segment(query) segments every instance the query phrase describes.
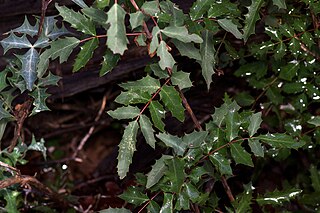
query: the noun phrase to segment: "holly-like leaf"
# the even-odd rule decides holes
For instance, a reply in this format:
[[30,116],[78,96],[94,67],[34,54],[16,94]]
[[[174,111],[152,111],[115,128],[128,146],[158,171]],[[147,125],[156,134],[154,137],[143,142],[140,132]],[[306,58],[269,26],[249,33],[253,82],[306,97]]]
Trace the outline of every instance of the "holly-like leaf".
[[182,156],[186,150],[187,146],[187,144],[183,142],[181,138],[178,137],[170,134],[162,133],[158,133],[160,134],[156,135],[160,140],[166,144],[166,146],[173,148],[176,154]]
[[255,156],[260,157],[264,157],[264,149],[262,145],[260,144],[259,140],[254,138],[250,138],[249,140],[248,138],[248,144],[251,150]]
[[178,158],[175,158],[171,159],[165,160],[166,166],[167,164],[168,168],[166,172],[166,176],[169,178],[170,182],[170,187],[172,191],[172,192],[179,193],[181,189],[183,182],[184,184],[184,179],[186,175],[184,171],[184,167],[185,163],[182,159]]
[[157,26],[155,26],[152,30],[152,39],[148,48],[149,55],[153,56],[153,55],[159,46],[159,40],[158,36],[160,33],[161,32],[159,27]]
[[191,18],[193,21],[198,19],[202,18],[205,13],[209,10],[213,2],[210,0],[197,0],[192,6],[190,10],[190,14]]
[[109,6],[110,2],[110,0],[95,0],[94,5],[98,6],[96,7],[100,9],[104,9],[105,7]]
[[165,116],[165,111],[162,106],[158,101],[152,101],[148,107],[151,115],[152,120],[156,128],[157,127],[160,131],[164,132],[164,124],[162,120]]
[[32,141],[30,145],[28,146],[28,150],[38,151],[41,152],[45,160],[46,160],[46,153],[47,149],[45,145],[45,141],[42,137],[40,140],[41,141],[37,141],[33,135],[32,137]]
[[189,88],[192,87],[192,83],[189,76],[190,76],[190,73],[182,72],[184,71],[181,71],[177,72],[173,72],[171,78],[172,83],[173,85],[177,85],[181,90],[185,88]]
[[159,213],[160,211],[160,207],[157,202],[156,202],[152,200],[151,200],[148,206],[147,207],[147,211],[151,213]]
[[118,4],[114,4],[110,9],[107,14],[108,15],[108,19],[107,23],[111,25],[107,32],[108,34],[107,40],[107,44],[111,51],[116,54],[117,53],[121,55],[123,55],[124,51],[128,48],[127,47],[128,40],[126,36],[125,22],[124,24],[125,14],[126,14],[123,8]]
[[181,103],[182,103],[182,100],[179,94],[175,89],[173,86],[169,86],[165,85],[161,88],[160,95],[161,99],[167,108],[171,111],[172,115],[173,116],[177,118],[178,120],[182,122],[184,119],[184,109]]
[[189,134],[186,134],[183,138],[183,142],[186,143],[189,148],[195,148],[200,146],[204,141],[204,140],[208,134],[208,132],[206,131],[198,131],[200,132],[195,131]]
[[138,27],[138,26],[142,26],[144,19],[144,14],[140,11],[138,11],[134,13],[130,13],[130,24],[133,30],[134,29]]
[[122,199],[128,202],[134,204],[138,206],[149,200],[148,196],[142,193],[137,187],[133,186],[132,186],[127,189],[126,189],[124,193],[119,196]]
[[174,38],[181,41],[181,42],[188,43],[193,42],[198,43],[202,43],[203,41],[201,37],[196,34],[189,34],[187,29],[186,26],[180,26],[182,27],[174,26],[169,26],[160,31],[169,37],[172,38]]
[[60,27],[58,27],[56,23],[57,23],[57,20],[53,19],[57,16],[48,16],[44,18],[43,29],[43,31],[42,31],[44,35],[43,37],[48,38],[52,39],[50,40],[55,40],[59,37],[63,35],[70,34],[71,34],[65,27],[62,23],[62,26]]
[[82,0],[72,0],[72,1],[82,8],[88,8],[88,7],[84,1]]
[[105,28],[107,28],[107,19],[108,21],[107,15],[103,10],[94,8],[93,7],[89,7],[81,10],[83,13],[84,14],[93,21],[99,24]]
[[59,13],[63,18],[63,20],[71,24],[71,26],[80,31],[86,34],[92,35],[95,36],[96,34],[95,26],[94,26],[93,22],[86,17],[82,14],[66,7],[64,6],[60,6],[57,4],[56,3],[56,7],[59,12]]
[[256,113],[250,116],[250,123],[248,129],[250,138],[251,137],[257,132],[257,131],[260,127],[262,121],[261,116],[261,114],[263,113],[260,112]]
[[8,118],[14,117],[8,112],[8,111],[3,108],[3,104],[5,103],[1,100],[0,101],[0,121],[3,121],[3,119]]
[[19,27],[11,31],[12,32],[16,32],[18,33],[30,35],[32,37],[38,34],[39,25],[37,21],[33,27],[28,20],[27,16],[26,15],[23,23],[23,24]]
[[40,55],[40,59],[37,68],[37,73],[38,77],[42,77],[48,67],[50,58],[52,60],[53,60],[59,57],[60,64],[66,61],[75,47],[79,44],[79,40],[73,37],[65,37],[67,38],[60,39],[55,41],[51,43],[51,48],[46,50]]
[[230,165],[230,161],[223,156],[223,155],[218,152],[215,153],[209,156],[210,161],[216,166],[221,174],[232,175],[232,169]]
[[51,110],[47,107],[46,103],[46,100],[49,96],[48,92],[47,94],[46,92],[46,88],[42,88],[38,87],[30,94],[34,99],[33,105],[35,106],[33,110],[34,114],[43,111]]
[[42,36],[43,37],[38,38],[36,42],[34,43],[33,47],[36,48],[44,48],[48,46],[49,46],[50,43],[48,38],[46,38]]
[[107,48],[104,56],[103,57],[102,65],[101,69],[99,73],[100,76],[102,76],[106,74],[112,70],[117,64],[120,59],[120,55],[118,54],[113,54],[113,52],[109,49]]
[[188,182],[190,183],[186,183],[185,186],[186,191],[189,198],[192,202],[196,202],[199,198],[200,194],[196,187],[196,185],[195,187],[192,183]]
[[171,193],[164,193],[164,199],[163,204],[160,210],[160,213],[172,213],[173,211],[173,201],[174,195]]
[[245,15],[246,19],[245,18],[245,23],[243,31],[243,37],[245,42],[248,40],[249,36],[255,33],[255,26],[256,22],[260,19],[259,12],[264,0],[252,0],[252,4],[248,7],[248,14]]
[[291,136],[284,134],[280,133],[276,133],[272,134],[268,133],[269,134],[257,136],[257,138],[273,147],[278,148],[291,148],[296,149],[301,147],[306,143],[303,141],[298,141],[294,140]]
[[237,164],[242,164],[253,167],[254,166],[252,161],[251,156],[241,145],[237,143],[234,143],[230,145],[231,149],[231,154],[233,158]]
[[149,93],[150,94],[151,94],[155,92],[160,88],[160,84],[159,80],[151,77],[152,76],[147,75],[147,76],[139,80],[125,83],[120,84],[121,87],[127,90],[138,91],[144,91]]
[[[160,7],[162,12],[159,16],[159,17],[160,20],[165,19],[168,23],[169,21],[170,26],[183,26],[185,18],[185,15],[182,10],[180,10],[178,6],[172,2],[170,1],[161,1],[160,3]],[[163,18],[164,17],[166,18]]]
[[138,122],[136,121],[131,121],[124,131],[122,139],[119,145],[118,160],[118,166],[117,164],[118,174],[121,180],[122,179],[126,176],[126,175],[129,170],[129,167],[132,161],[133,154],[136,149],[136,139],[138,128]]
[[239,30],[238,31],[237,25],[235,25],[232,21],[232,20],[225,18],[224,19],[220,19],[217,21],[220,26],[225,30],[228,32],[232,33],[237,39],[242,39],[243,37],[243,36]]
[[215,54],[216,51],[215,50],[213,40],[213,33],[208,30],[205,30],[202,35],[203,41],[204,42],[200,44],[201,64],[202,70],[202,74],[207,84],[207,88],[209,89],[212,81],[212,75],[214,74]]
[[201,61],[201,59],[200,50],[195,47],[193,43],[185,43],[175,39],[172,40],[174,41],[172,41],[179,51],[182,56],[186,56],[192,59],[194,59],[200,61]]
[[316,127],[320,126],[320,116],[312,116],[311,119],[308,120],[308,123],[316,126]]
[[283,67],[281,67],[280,71],[279,78],[289,81],[291,81],[293,77],[295,77],[296,76],[298,71],[299,71],[300,65],[299,67],[300,63],[296,62],[291,62],[293,63],[289,63]]
[[146,140],[147,143],[154,149],[155,149],[155,143],[156,141],[154,135],[154,131],[152,127],[152,124],[150,120],[147,116],[143,115],[141,115],[139,120],[141,131],[143,135]]
[[157,50],[157,56],[161,57],[160,58],[159,65],[164,71],[167,67],[168,68],[172,69],[175,63],[175,61],[171,54],[169,52],[167,48],[167,46],[166,42],[162,40]]
[[122,92],[115,100],[115,102],[126,105],[133,104],[143,103],[147,103],[151,97],[151,95],[146,92],[139,91],[135,91],[129,90],[130,91]]
[[146,14],[153,16],[155,16],[160,13],[159,4],[159,2],[155,0],[151,1],[148,1],[144,2],[141,8]]
[[3,189],[3,195],[6,202],[6,206],[3,208],[8,212],[17,213],[19,212],[18,208],[19,202],[18,196],[20,195],[20,192],[16,191],[17,190]]
[[221,127],[226,118],[226,114],[229,112],[235,111],[235,112],[239,110],[240,108],[240,106],[234,101],[231,103],[227,103],[225,102],[221,107],[217,108],[215,108],[215,111],[213,115],[212,114],[213,122],[219,127]]
[[156,162],[152,167],[151,171],[147,174],[147,181],[146,188],[150,188],[159,182],[159,181],[163,176],[167,170],[168,168],[165,163],[165,160],[172,159],[172,156],[166,155],[162,155],[160,159],[156,160]]
[[87,42],[81,47],[80,47],[81,49],[75,60],[73,67],[73,72],[77,72],[78,71],[87,64],[87,62],[91,59],[95,49],[98,47],[99,41],[98,43],[98,38],[93,38]]
[[235,110],[231,110],[227,113],[226,118],[226,136],[228,140],[228,141],[232,141],[234,138],[238,137],[238,134],[241,122],[240,121],[239,115],[237,111]]
[[117,109],[112,111],[108,111],[108,113],[112,118],[117,119],[132,119],[138,116],[140,112],[140,109],[138,107],[134,107],[129,105],[130,106],[125,106],[117,108]]
[[31,48],[23,55],[18,57],[22,64],[21,72],[21,76],[22,76],[26,84],[26,88],[30,91],[32,91],[34,83],[37,78],[37,76],[36,67],[39,59],[39,55],[37,51],[33,48]]
[[285,1],[286,0],[273,0],[273,4],[279,7],[279,9],[287,9],[287,7]]
[[9,50],[13,48],[19,49],[24,48],[31,48],[32,46],[32,45],[28,39],[27,39],[26,35],[24,35],[20,37],[17,36],[13,33],[12,32],[9,36],[1,41],[0,42],[4,50],[4,54],[5,53]]

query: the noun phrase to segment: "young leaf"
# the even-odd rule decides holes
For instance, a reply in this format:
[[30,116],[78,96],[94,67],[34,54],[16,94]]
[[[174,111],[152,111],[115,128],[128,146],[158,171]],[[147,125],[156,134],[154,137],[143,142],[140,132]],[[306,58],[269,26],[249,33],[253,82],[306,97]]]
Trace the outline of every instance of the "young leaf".
[[171,78],[172,83],[173,85],[177,85],[181,90],[185,88],[189,88],[192,87],[192,83],[189,76],[190,76],[190,73],[182,72],[184,71],[181,71],[177,72],[173,72]]
[[221,174],[232,175],[232,169],[230,165],[230,161],[223,156],[223,155],[218,152],[215,152],[215,153],[209,156],[210,161],[216,166]]
[[295,140],[290,136],[285,134],[280,133],[276,133],[272,134],[268,133],[269,134],[257,136],[257,138],[273,147],[278,148],[291,148],[296,149],[301,147],[306,143],[303,141],[299,141],[299,142]]
[[100,76],[102,76],[106,74],[112,70],[117,64],[120,59],[120,55],[118,54],[113,54],[113,52],[109,49],[107,48],[104,56],[103,57],[102,65],[101,69],[99,73]]
[[171,159],[165,160],[166,165],[168,166],[168,170],[166,171],[166,175],[169,179],[171,183],[170,185],[171,189],[172,192],[179,193],[181,189],[183,182],[184,184],[184,179],[186,175],[184,171],[184,166],[185,162],[182,160],[178,158],[175,158]]
[[157,127],[160,131],[164,132],[164,124],[162,120],[165,116],[165,111],[162,106],[158,101],[152,101],[148,107],[151,115],[152,120],[156,128]]
[[257,132],[257,131],[260,127],[262,121],[261,116],[261,114],[263,113],[260,112],[256,113],[250,116],[250,123],[248,129],[250,138],[251,137]]
[[138,91],[142,91],[150,93],[148,94],[152,94],[155,92],[160,88],[160,84],[159,80],[151,77],[152,76],[147,75],[147,76],[139,80],[125,83],[120,84],[121,87],[127,90]]
[[167,170],[168,169],[165,163],[165,160],[172,159],[172,156],[166,155],[162,155],[160,159],[156,160],[156,162],[152,167],[151,171],[147,174],[147,181],[146,188],[150,188],[159,182],[159,181],[163,176]]
[[260,157],[264,157],[264,149],[262,145],[260,143],[258,139],[255,139],[252,138],[248,139],[248,141],[250,143],[248,143],[251,150],[254,154],[255,156]]
[[179,51],[182,56],[186,56],[192,59],[194,59],[200,61],[201,61],[201,57],[199,49],[196,48],[193,43],[185,43],[175,39],[171,40]]
[[203,43],[200,44],[201,64],[202,70],[202,74],[207,84],[207,88],[209,89],[212,81],[212,75],[214,74],[215,54],[215,50],[213,42],[213,34],[209,30],[205,30],[203,34],[202,33]]
[[126,128],[123,135],[122,139],[119,145],[118,160],[118,166],[117,164],[118,174],[121,180],[122,179],[126,176],[126,175],[129,170],[129,167],[132,161],[133,154],[136,149],[136,138],[138,129],[138,125],[137,121],[133,121],[129,123],[129,124]]
[[181,103],[182,101],[182,100],[178,93],[173,86],[169,86],[165,85],[161,88],[160,95],[161,99],[167,108],[171,111],[172,115],[172,116],[176,117],[179,121],[183,122],[184,118],[184,109]]
[[80,31],[86,34],[92,35],[95,36],[96,34],[95,26],[94,26],[93,22],[83,15],[83,14],[76,12],[75,11],[64,6],[60,6],[57,4],[56,3],[56,7],[59,12],[59,13],[63,18],[63,20],[71,24],[71,26]]
[[117,108],[116,110],[106,112],[110,115],[110,116],[116,119],[132,119],[138,116],[140,112],[140,109],[138,107],[134,107],[129,105],[130,106],[125,106]]
[[166,144],[166,146],[173,148],[176,154],[182,156],[186,150],[187,146],[187,144],[182,141],[182,139],[176,136],[170,134],[160,133],[157,135],[156,135],[160,140]]
[[243,37],[245,42],[247,41],[250,35],[255,33],[255,23],[260,19],[259,14],[260,9],[264,1],[265,0],[252,0],[252,4],[248,7],[248,14],[245,15],[246,19],[245,20],[245,25],[243,31]]
[[39,54],[38,53],[34,48],[30,48],[24,55],[18,57],[20,60],[22,64],[21,75],[22,76],[26,83],[26,88],[30,91],[32,91],[33,86],[36,79],[37,79],[37,75],[36,68],[39,58]]
[[232,20],[225,18],[224,19],[220,19],[217,21],[220,26],[225,30],[228,32],[232,33],[237,39],[242,39],[243,37],[243,36],[239,30],[238,31],[237,25],[235,25],[232,21]]
[[146,92],[138,91],[134,91],[130,90],[126,92],[121,92],[121,93],[115,100],[115,102],[126,105],[133,104],[143,103],[147,103],[151,97],[151,95],[150,95]]
[[82,0],[72,0],[72,1],[82,8],[88,8],[88,7],[84,1]]
[[12,32],[9,36],[1,41],[0,42],[4,50],[4,54],[5,53],[10,49],[15,48],[19,49],[24,48],[31,48],[32,46],[32,45],[28,39],[27,39],[26,35],[24,35],[20,37],[17,36],[13,33]]
[[32,37],[38,34],[39,25],[37,21],[33,27],[29,22],[27,17],[26,15],[23,23],[20,27],[19,27],[15,29],[14,29],[10,32],[16,32],[18,33],[30,35]]
[[137,187],[133,186],[125,190],[125,192],[119,196],[122,199],[128,202],[138,206],[149,200],[148,196],[142,193]]
[[156,141],[154,137],[154,131],[152,127],[152,124],[150,120],[147,116],[143,115],[141,115],[139,120],[141,131],[143,135],[146,140],[147,143],[154,149],[155,149],[155,143]]
[[237,164],[242,164],[253,167],[254,166],[252,161],[251,156],[241,145],[237,143],[234,143],[230,145],[231,149],[231,154],[233,158]]
[[166,45],[165,41],[162,40],[157,50],[157,56],[161,57],[160,58],[159,65],[164,71],[167,67],[168,68],[172,69],[175,63],[175,61],[171,54],[169,52]]
[[193,42],[198,43],[202,43],[203,41],[201,37],[196,34],[189,34],[187,28],[184,26],[179,27],[175,26],[169,26],[160,31],[169,37],[172,38],[174,38],[181,41],[181,42],[188,43]]
[[98,47],[99,41],[98,43],[98,38],[93,38],[87,42],[81,47],[80,47],[81,49],[75,60],[73,67],[73,72],[77,72],[78,71],[87,64],[87,62],[91,59],[95,49]]
[[116,54],[117,53],[121,55],[123,55],[124,51],[128,48],[127,47],[128,40],[126,36],[125,22],[124,24],[125,14],[126,14],[123,8],[118,4],[114,4],[110,9],[107,14],[108,15],[108,19],[107,23],[109,23],[110,27],[107,32],[108,34],[107,40],[107,44],[111,51]]

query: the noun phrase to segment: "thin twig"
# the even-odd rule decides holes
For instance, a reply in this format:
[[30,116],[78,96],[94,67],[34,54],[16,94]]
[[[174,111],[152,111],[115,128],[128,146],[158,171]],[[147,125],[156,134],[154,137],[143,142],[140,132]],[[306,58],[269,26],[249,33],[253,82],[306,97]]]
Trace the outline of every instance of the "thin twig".
[[41,34],[43,29],[43,25],[45,17],[45,15],[48,5],[53,1],[51,0],[42,0],[41,18],[40,21],[37,35],[38,38]]
[[229,186],[225,177],[223,176],[221,176],[221,178],[222,184],[230,201],[231,203],[235,201],[235,199]]
[[160,190],[159,192],[154,195],[154,196],[150,198],[151,199],[147,201],[138,212],[139,213],[141,213],[149,204],[154,198],[155,200],[155,196],[156,198],[161,192]]
[[306,45],[301,42],[300,41],[300,45],[301,49],[307,53],[312,56],[318,61],[320,61],[320,56],[310,50],[306,47]]

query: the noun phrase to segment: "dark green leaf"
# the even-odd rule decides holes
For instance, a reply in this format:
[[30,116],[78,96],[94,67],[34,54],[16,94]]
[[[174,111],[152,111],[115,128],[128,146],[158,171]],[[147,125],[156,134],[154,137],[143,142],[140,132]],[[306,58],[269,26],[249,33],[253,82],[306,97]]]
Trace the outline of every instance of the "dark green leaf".
[[178,120],[182,122],[184,119],[184,109],[181,103],[182,103],[182,100],[179,94],[175,89],[173,86],[170,86],[164,85],[161,90],[160,92],[160,96],[162,101],[169,110],[171,111],[172,115],[173,116],[177,118]]
[[220,19],[218,20],[218,24],[225,30],[228,32],[232,33],[237,39],[242,39],[243,37],[243,36],[239,30],[238,31],[237,25],[235,25],[232,21],[232,20],[225,18],[224,19]]
[[178,158],[175,158],[171,159],[165,160],[166,166],[167,164],[168,168],[165,173],[167,177],[168,177],[170,181],[170,185],[172,192],[179,193],[181,189],[183,182],[184,184],[184,179],[186,175],[184,171],[184,167],[185,163],[184,161]]
[[165,111],[162,106],[158,101],[152,101],[149,106],[149,110],[151,115],[152,120],[154,124],[160,131],[164,132],[164,124],[162,120],[165,116]]
[[170,193],[164,193],[164,199],[163,204],[160,210],[160,213],[172,213],[173,211],[173,197],[174,195]]
[[181,41],[181,42],[188,43],[193,42],[198,43],[202,43],[203,41],[201,37],[196,34],[190,34],[185,26],[177,27],[179,26],[169,26],[160,31],[169,37],[177,39]]
[[77,72],[78,71],[87,64],[90,59],[92,58],[94,51],[98,46],[99,43],[97,38],[94,38],[89,41],[85,43],[82,47],[80,47],[81,49],[75,60],[73,67],[73,72]]
[[178,72],[173,72],[171,78],[172,83],[173,85],[177,85],[181,90],[183,89],[192,87],[192,83],[189,76],[190,76],[190,73],[182,72],[184,71],[180,71]]
[[175,207],[175,209],[180,211],[180,210],[184,209],[182,210],[189,210],[190,208],[190,203],[186,190],[182,190],[184,191],[181,191],[178,195]]
[[185,186],[187,194],[189,198],[192,202],[196,202],[198,199],[200,195],[199,191],[197,189],[194,185],[189,182],[190,183],[186,183]]
[[210,0],[197,0],[193,5],[190,10],[190,14],[191,18],[193,21],[199,19],[201,19],[205,13],[209,10],[210,7],[213,2]]
[[151,77],[152,76],[147,75],[147,76],[139,80],[120,84],[121,87],[127,90],[138,91],[144,91],[149,93],[150,94],[151,94],[155,92],[160,88],[160,84],[159,80]]
[[223,175],[224,174],[228,175],[232,175],[232,169],[230,165],[230,161],[223,156],[223,155],[218,152],[216,152],[209,156],[210,161],[214,164],[214,166],[218,168],[219,172]]
[[295,62],[291,62],[293,63],[288,63],[286,66],[282,67],[280,71],[279,78],[289,81],[291,81],[294,76],[296,76],[300,66],[298,65],[301,63]]
[[237,94],[235,98],[236,102],[241,106],[249,106],[254,103],[255,99],[248,93],[246,92],[242,92],[238,94]]
[[206,131],[201,131],[199,132],[195,131],[189,134],[186,134],[183,138],[183,142],[186,143],[189,148],[194,148],[198,147],[203,143],[205,139],[208,134],[208,132]]
[[127,188],[126,191],[118,197],[128,202],[138,206],[149,200],[148,196],[142,193],[139,189],[134,186]]
[[45,87],[45,86],[58,85],[58,81],[62,78],[59,76],[55,75],[50,72],[51,73],[47,74],[49,75],[44,78],[39,79],[38,86]]
[[255,34],[255,26],[256,22],[260,19],[259,14],[260,9],[264,1],[262,0],[252,0],[252,4],[248,7],[248,14],[245,15],[246,19],[245,20],[245,25],[243,31],[243,37],[245,42],[247,41],[250,35]]
[[310,120],[308,120],[308,123],[316,126],[316,127],[320,126],[320,116],[312,116]]
[[161,1],[160,3],[160,7],[162,11],[162,12],[159,16],[159,20],[162,20],[162,16],[166,15],[169,19],[168,21],[170,25],[171,26],[183,26],[185,18],[185,15],[182,10],[179,9],[178,6],[170,1]]
[[187,148],[187,144],[183,142],[181,138],[178,137],[170,134],[160,133],[157,135],[156,135],[160,140],[166,144],[166,146],[173,148],[176,154],[181,156],[183,155]]
[[15,191],[7,189],[1,189],[4,190],[4,198],[6,201],[6,206],[4,207],[7,212],[14,213],[19,213],[18,206],[19,202],[18,201],[18,196],[21,194],[17,191]]
[[264,157],[264,149],[260,143],[258,139],[255,139],[252,138],[248,139],[249,143],[248,143],[251,150],[254,154],[255,156],[260,157]]
[[259,129],[262,122],[261,115],[263,113],[259,112],[257,113],[256,113],[250,116],[250,123],[248,129],[250,138],[251,137],[257,132],[258,128]]
[[238,164],[242,164],[253,167],[254,166],[252,161],[251,156],[241,145],[237,143],[234,143],[230,145],[231,149],[231,154],[237,165]]
[[139,120],[141,131],[148,145],[149,144],[154,150],[155,148],[155,143],[156,141],[154,137],[154,131],[152,127],[152,124],[150,120],[147,116],[143,115],[141,115]]
[[234,138],[238,137],[239,129],[241,124],[238,112],[234,109],[227,112],[226,117],[226,137],[228,141],[232,141]]
[[129,105],[130,106],[125,106],[117,108],[117,109],[112,111],[108,111],[108,114],[112,117],[116,119],[132,119],[136,117],[140,114],[140,109],[138,107],[134,107]]
[[201,57],[199,49],[196,48],[193,43],[185,43],[175,39],[172,40],[172,41],[179,51],[182,56],[186,56],[193,59],[200,61],[201,61]]
[[160,159],[156,160],[156,163],[153,165],[151,171],[146,175],[148,176],[147,181],[146,188],[149,188],[153,186],[159,182],[159,181],[163,176],[167,170],[168,169],[165,163],[165,160],[172,159],[172,156],[166,155],[162,155]]
[[99,213],[130,213],[132,212],[127,209],[123,208],[107,208],[109,209],[100,210]]
[[120,59],[120,55],[116,54],[113,54],[111,50],[107,49],[105,52],[105,55],[103,57],[102,65],[101,69],[99,73],[100,76],[102,76],[106,74],[112,70],[117,64]]
[[105,7],[109,6],[110,0],[95,0],[95,6],[96,4],[97,8],[102,9],[106,8]]
[[107,24],[107,14],[102,10],[90,7],[80,10],[93,21],[97,23],[106,28]]
[[148,213],[159,213],[160,211],[160,206],[154,201],[152,199],[147,207],[147,209]]
[[265,135],[261,135],[257,137],[260,140],[276,148],[291,148],[296,149],[301,147],[306,143],[303,141],[299,141],[299,142],[295,140],[290,136],[285,134],[280,133],[276,133],[272,134],[269,133]]
[[273,4],[279,7],[279,9],[287,9],[287,7],[285,1],[286,0],[273,0]]
[[143,103],[147,103],[151,97],[151,95],[146,92],[136,91],[128,90],[130,91],[122,92],[115,100],[115,102],[126,105],[133,104]]

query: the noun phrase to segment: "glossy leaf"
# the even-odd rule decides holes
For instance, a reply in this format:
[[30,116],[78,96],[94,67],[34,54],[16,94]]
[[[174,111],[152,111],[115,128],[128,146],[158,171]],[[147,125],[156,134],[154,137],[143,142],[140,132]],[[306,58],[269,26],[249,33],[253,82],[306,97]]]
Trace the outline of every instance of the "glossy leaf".
[[205,139],[208,134],[208,132],[206,131],[198,131],[200,132],[195,131],[189,134],[186,134],[183,138],[183,142],[186,143],[189,148],[194,148],[198,147],[203,143]]
[[37,51],[33,48],[31,48],[23,55],[18,57],[20,60],[22,64],[21,72],[21,76],[22,76],[26,84],[26,88],[30,91],[32,91],[34,83],[37,78],[37,76],[36,67],[39,59],[39,55]]
[[165,111],[162,106],[158,101],[152,101],[148,107],[151,115],[152,120],[156,128],[157,127],[160,131],[164,132],[164,124],[162,120],[165,116]]
[[208,10],[213,2],[210,0],[197,0],[192,6],[190,10],[190,15],[192,20],[196,20],[202,18],[203,16]]
[[108,49],[107,48],[103,57],[102,65],[101,69],[99,73],[100,76],[102,76],[106,74],[112,70],[117,64],[120,59],[120,55],[116,54],[113,54],[111,50]]
[[180,71],[178,72],[173,72],[171,78],[172,83],[173,85],[177,85],[181,90],[183,89],[192,87],[192,83],[189,76],[190,76],[190,73],[182,72],[184,71]]
[[255,34],[255,26],[256,22],[260,19],[259,14],[260,9],[264,1],[262,0],[252,0],[252,4],[248,7],[248,14],[245,15],[246,19],[245,20],[245,25],[243,31],[243,37],[245,42],[247,41],[250,35]]
[[296,76],[298,71],[300,67],[298,62],[294,62],[292,63],[288,63],[286,66],[282,67],[279,75],[279,78],[289,81],[291,81],[294,76]]
[[164,199],[163,204],[160,210],[160,213],[172,213],[173,211],[173,197],[174,195],[170,193],[164,193]]
[[185,175],[186,175],[184,171],[184,161],[178,158],[175,158],[171,159],[165,160],[165,162],[168,167],[168,168],[166,171],[166,175],[170,180],[170,187],[172,192],[179,193],[184,182]]
[[49,110],[49,109],[46,104],[46,100],[49,96],[50,95],[46,92],[46,88],[37,88],[30,94],[34,99],[33,105],[35,106],[33,110],[33,112],[38,113],[42,111],[45,111]]
[[1,44],[4,50],[4,54],[5,53],[9,50],[14,48],[18,49],[25,48],[31,48],[32,46],[32,45],[25,35],[24,35],[20,37],[17,36],[13,33],[11,33],[8,37],[0,41]]
[[159,80],[151,77],[152,76],[147,75],[147,76],[139,80],[120,84],[121,87],[127,90],[138,91],[142,91],[147,92],[150,94],[154,93],[155,92],[160,88],[160,84]]
[[227,139],[229,142],[233,140],[234,138],[238,137],[238,136],[240,125],[241,124],[240,121],[239,115],[237,111],[233,109],[228,112],[227,111],[226,118],[226,135]]
[[161,41],[159,46],[157,50],[157,56],[161,57],[160,58],[159,65],[161,69],[166,70],[164,69],[168,68],[172,69],[175,63],[175,61],[173,57],[169,52],[167,48],[167,43],[166,45],[165,41]]
[[152,124],[150,120],[147,116],[143,115],[141,115],[139,120],[141,131],[147,143],[148,144],[154,149],[155,149],[155,145],[156,141],[154,135],[154,131],[152,127]]
[[126,176],[126,175],[129,170],[129,167],[132,161],[133,154],[136,150],[136,138],[138,129],[138,125],[137,121],[131,121],[124,131],[122,139],[119,145],[118,158],[118,166],[117,164],[118,174],[121,180],[122,179]]
[[249,143],[248,144],[251,150],[254,154],[255,156],[260,157],[264,157],[264,149],[262,145],[260,144],[259,140],[254,138],[252,138],[248,139]]
[[220,19],[217,21],[220,26],[225,30],[228,32],[232,33],[237,39],[242,39],[243,37],[243,36],[239,30],[238,31],[237,25],[235,25],[232,21],[232,20],[225,18],[224,19]]
[[187,144],[182,141],[182,139],[176,136],[169,134],[164,133],[160,133],[156,135],[160,140],[166,144],[166,146],[173,148],[176,154],[182,156],[186,150],[187,148]]
[[250,123],[248,129],[250,138],[251,137],[257,132],[258,128],[259,129],[262,122],[261,116],[262,114],[263,113],[260,112],[256,113],[250,116]]
[[185,43],[175,39],[172,40],[174,41],[172,41],[179,51],[182,56],[186,56],[192,59],[194,59],[200,61],[201,61],[201,59],[200,50],[195,47],[194,44],[190,43]]
[[152,199],[147,207],[147,211],[151,213],[159,213],[160,211],[160,206],[154,201]]
[[287,202],[293,199],[297,196],[302,193],[302,190],[293,188],[293,189],[286,190],[280,191],[276,190],[272,192],[267,192],[267,193],[263,195],[259,195],[256,199],[259,205],[264,205],[268,204],[277,205],[281,205],[285,202]]
[[234,143],[230,145],[231,149],[231,154],[233,158],[237,164],[242,164],[253,167],[254,166],[252,161],[251,156],[241,145],[237,143]]
[[138,206],[149,200],[148,196],[142,193],[137,187],[133,186],[126,189],[126,191],[119,196],[122,199],[128,202]]
[[92,58],[94,51],[98,46],[99,43],[97,38],[94,38],[87,42],[81,47],[80,47],[81,49],[75,60],[73,67],[73,72],[77,72],[78,71],[87,64],[90,59]]
[[185,186],[187,194],[189,198],[192,202],[196,202],[199,198],[200,194],[196,187],[192,184],[189,182],[190,183],[186,183]]
[[160,31],[163,33],[167,36],[171,38],[174,38],[181,41],[181,42],[188,43],[193,42],[198,43],[202,43],[203,41],[201,37],[196,34],[189,34],[187,28],[184,26],[179,27],[177,26],[169,26]]
[[163,176],[167,170],[168,168],[165,163],[165,160],[172,159],[172,156],[166,155],[162,155],[160,159],[156,160],[156,162],[152,167],[151,171],[147,174],[147,181],[146,188],[150,188],[159,182],[159,181]]
[[115,98],[115,102],[126,105],[133,104],[143,103],[147,103],[151,97],[147,92],[136,91],[128,90],[130,91],[122,92],[121,92],[119,96],[117,96],[116,100]]
[[306,142],[300,141],[299,142],[295,140],[290,136],[285,134],[280,133],[276,133],[272,134],[269,133],[265,135],[261,135],[256,138],[260,139],[263,143],[264,142],[276,148],[291,148],[296,149],[302,147],[305,143]]
[[107,32],[108,34],[107,40],[107,44],[110,49],[114,54],[118,54],[123,55],[124,52],[127,48],[128,38],[127,40],[126,34],[125,23],[124,25],[125,14],[126,14],[123,8],[118,4],[114,4],[110,9],[107,14],[108,15],[108,19],[107,23],[111,25]]
[[87,8],[88,7],[84,1],[82,0],[72,0],[72,1],[82,8]]
[[170,86],[164,85],[161,90],[160,92],[160,96],[162,101],[167,108],[171,111],[172,115],[173,116],[177,118],[178,120],[182,122],[184,119],[184,109],[181,103],[182,103],[182,100],[179,94],[175,89],[173,86]]
[[130,106],[125,106],[117,108],[117,109],[112,111],[108,111],[108,113],[112,118],[117,119],[132,119],[138,116],[140,112],[140,109],[138,107],[134,107],[129,105]]
[[216,152],[209,156],[210,161],[218,168],[219,172],[223,175],[223,174],[228,175],[232,175],[232,169],[230,165],[230,161],[223,156],[223,155],[218,152]]

